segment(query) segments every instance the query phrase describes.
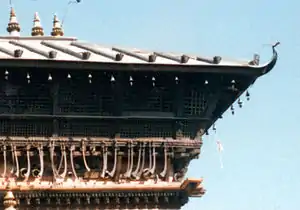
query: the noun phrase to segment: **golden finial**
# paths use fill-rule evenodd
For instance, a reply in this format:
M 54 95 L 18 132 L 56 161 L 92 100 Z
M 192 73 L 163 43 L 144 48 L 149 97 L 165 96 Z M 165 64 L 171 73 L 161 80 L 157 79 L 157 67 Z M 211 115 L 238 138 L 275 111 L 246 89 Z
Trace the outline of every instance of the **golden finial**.
M 17 204 L 17 203 L 14 196 L 12 190 L 11 192 L 11 187 L 8 185 L 6 193 L 5 192 L 3 200 L 4 210 L 16 210 L 15 207 Z
M 17 20 L 14 8 L 11 8 L 10 15 L 10 17 L 8 25 L 7 30 L 10 34 L 10 35 L 15 36 L 19 36 L 20 34 L 19 32 L 21 31 L 20 26 Z
M 63 36 L 64 34 L 64 32 L 63 32 L 61 24 L 57 16 L 58 15 L 54 15 L 53 24 L 52 33 L 51 31 L 51 36 Z
M 41 25 L 40 18 L 37 12 L 36 12 L 34 16 L 33 26 L 31 34 L 33 36 L 44 36 L 44 31 Z

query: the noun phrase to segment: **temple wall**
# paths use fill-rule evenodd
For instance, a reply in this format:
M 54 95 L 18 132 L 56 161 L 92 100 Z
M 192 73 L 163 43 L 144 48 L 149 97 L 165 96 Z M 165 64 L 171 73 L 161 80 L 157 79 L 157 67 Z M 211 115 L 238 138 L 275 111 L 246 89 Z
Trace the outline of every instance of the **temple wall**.
M 166 209 L 174 210 L 188 202 L 188 195 L 190 187 L 197 186 L 197 182 L 190 185 L 182 183 L 181 179 L 184 175 L 189 161 L 198 155 L 201 142 L 186 147 L 183 140 L 177 140 L 173 143 L 181 143 L 182 147 L 157 143 L 142 143 L 132 146 L 120 141 L 117 147 L 107 140 L 107 145 L 103 146 L 97 142 L 86 148 L 85 141 L 81 141 L 82 146 L 74 140 L 72 145 L 60 141 L 55 145 L 41 141 L 39 145 L 34 142 L 28 143 L 26 148 L 22 147 L 18 141 L 14 139 L 11 144 L 3 145 L 2 153 L 4 157 L 0 167 L 5 175 L 0 181 L 0 191 L 6 191 L 8 183 L 14 194 L 20 210 L 25 209 L 76 209 L 80 210 L 103 209 L 117 209 L 123 206 L 131 210 L 136 208 L 145 209 Z M 103 206 L 103 208 L 95 208 L 91 206 Z

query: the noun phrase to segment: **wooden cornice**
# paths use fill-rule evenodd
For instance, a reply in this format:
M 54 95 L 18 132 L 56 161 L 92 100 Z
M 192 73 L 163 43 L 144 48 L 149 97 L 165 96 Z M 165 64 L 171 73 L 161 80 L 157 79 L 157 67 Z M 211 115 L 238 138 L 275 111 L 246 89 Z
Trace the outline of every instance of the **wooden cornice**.
M 182 182 L 161 182 L 155 183 L 151 181 L 147 182 L 139 182 L 133 181 L 129 183 L 123 183 L 119 184 L 110 181 L 106 182 L 102 181 L 96 182 L 91 182 L 81 181 L 77 182 L 69 183 L 54 184 L 49 182 L 21 182 L 23 181 L 18 182 L 10 181 L 10 189 L 15 192 L 24 192 L 24 193 L 29 191 L 33 193 L 36 192 L 42 192 L 42 191 L 54 193 L 59 192 L 75 192 L 73 193 L 80 192 L 82 193 L 87 192 L 91 193 L 96 192 L 120 192 L 124 193 L 129 192 L 184 192 L 190 196 L 193 195 L 200 190 L 200 193 L 203 194 L 204 190 L 201 184 L 203 180 L 202 178 L 200 179 L 187 179 Z M 7 180 L 0 180 L 0 191 L 6 191 L 7 185 Z

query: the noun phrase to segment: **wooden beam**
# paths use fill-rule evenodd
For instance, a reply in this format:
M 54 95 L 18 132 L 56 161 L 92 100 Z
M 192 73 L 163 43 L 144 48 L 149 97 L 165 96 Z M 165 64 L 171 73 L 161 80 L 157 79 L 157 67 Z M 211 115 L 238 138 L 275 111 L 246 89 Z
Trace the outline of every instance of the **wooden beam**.
M 252 67 L 247 65 L 243 66 L 231 66 L 213 65 L 209 64 L 205 65 L 184 65 L 180 64 L 176 65 L 172 64 L 142 64 L 124 63 L 110 62 L 102 63 L 82 61 L 68 61 L 46 60 L 17 59 L 1 59 L 0 67 L 9 68 L 39 68 L 52 69 L 54 68 L 58 70 L 65 69 L 69 70 L 70 69 L 84 71 L 82 70 L 89 71 L 93 70 L 98 71 L 116 71 L 116 69 L 119 71 L 136 71 L 145 72 L 145 68 L 149 72 L 172 72 L 191 73 L 210 73 L 245 75 L 251 75 L 255 77 L 261 76 L 263 71 L 266 67 L 265 66 L 259 67 Z
M 50 119 L 54 118 L 71 119 L 99 119 L 106 120 L 104 119 L 111 120 L 128 120 L 132 119 L 151 120 L 178 120 L 197 121 L 207 121 L 211 120 L 209 118 L 201 117 L 186 117 L 166 116 L 159 116 L 151 115 L 153 116 L 145 115 L 134 116 L 136 115 L 117 116 L 89 115 L 60 115 L 34 114 L 0 114 L 0 119 L 18 119 L 16 118 L 25 119 L 30 119 L 37 118 L 42 119 L 40 118 Z

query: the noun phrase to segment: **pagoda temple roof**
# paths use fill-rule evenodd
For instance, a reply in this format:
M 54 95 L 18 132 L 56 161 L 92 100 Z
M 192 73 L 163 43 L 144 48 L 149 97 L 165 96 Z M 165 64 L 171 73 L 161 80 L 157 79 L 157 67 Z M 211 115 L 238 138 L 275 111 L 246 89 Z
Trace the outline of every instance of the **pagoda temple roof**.
M 276 51 L 273 51 L 273 56 L 269 63 L 259 65 L 256 60 L 243 61 L 226 60 L 219 56 L 217 56 L 210 58 L 180 53 L 168 53 L 151 51 L 147 51 L 135 49 L 129 49 L 118 47 L 109 47 L 82 41 L 75 38 L 42 36 L 36 37 L 13 37 L 8 36 L 4 37 L 0 37 L 0 66 L 3 66 L 3 62 L 12 60 L 27 61 L 31 60 L 38 61 L 50 61 L 74 63 L 97 64 L 135 64 L 155 66 L 159 65 L 172 66 L 209 67 L 236 67 L 260 70 L 259 73 L 263 74 L 270 70 L 275 64 L 277 57 Z M 97 67 L 92 67 L 93 69 Z
M 215 58 L 207 58 L 180 53 L 169 53 L 148 51 L 136 49 L 129 49 L 118 47 L 110 47 L 81 41 L 75 38 L 59 37 L 48 37 L 0 37 L 0 59 L 14 59 L 16 58 L 13 53 L 7 53 L 18 49 L 23 50 L 23 54 L 17 59 L 24 59 L 45 60 L 49 59 L 59 61 L 79 61 L 90 62 L 105 63 L 107 62 L 112 63 L 116 62 L 120 63 L 145 64 L 162 64 L 179 65 L 177 64 L 186 65 L 209 65 L 232 66 L 255 66 L 250 64 L 246 61 L 239 61 L 225 60 L 220 57 L 216 58 L 216 62 L 212 60 Z M 56 57 L 50 58 L 49 54 L 50 50 L 57 51 Z M 150 61 L 149 56 L 152 55 L 156 55 L 155 61 Z M 85 52 L 90 53 L 89 57 L 85 58 L 81 54 Z M 118 53 L 123 54 L 123 58 L 117 59 L 115 58 Z M 185 62 L 181 57 L 185 55 L 187 57 Z
M 254 74 L 258 76 L 266 73 L 274 67 L 277 59 L 277 53 L 273 45 L 273 56 L 271 60 L 265 64 L 259 64 L 259 55 L 255 54 L 253 58 L 247 61 L 226 59 L 220 56 L 206 57 L 184 53 L 176 53 L 152 51 L 125 48 L 117 46 L 104 46 L 79 40 L 76 38 L 65 37 L 62 26 L 57 16 L 54 14 L 52 31 L 50 36 L 44 36 L 44 31 L 38 13 L 35 12 L 31 36 L 20 36 L 21 28 L 16 15 L 15 10 L 11 7 L 10 17 L 7 29 L 9 35 L 0 37 L 0 67 L 33 67 L 33 66 L 50 68 L 54 67 L 69 69 L 93 69 L 98 70 L 103 69 L 107 70 L 111 69 L 134 70 L 146 70 L 155 71 L 160 70 L 191 72 L 213 72 L 247 74 Z

